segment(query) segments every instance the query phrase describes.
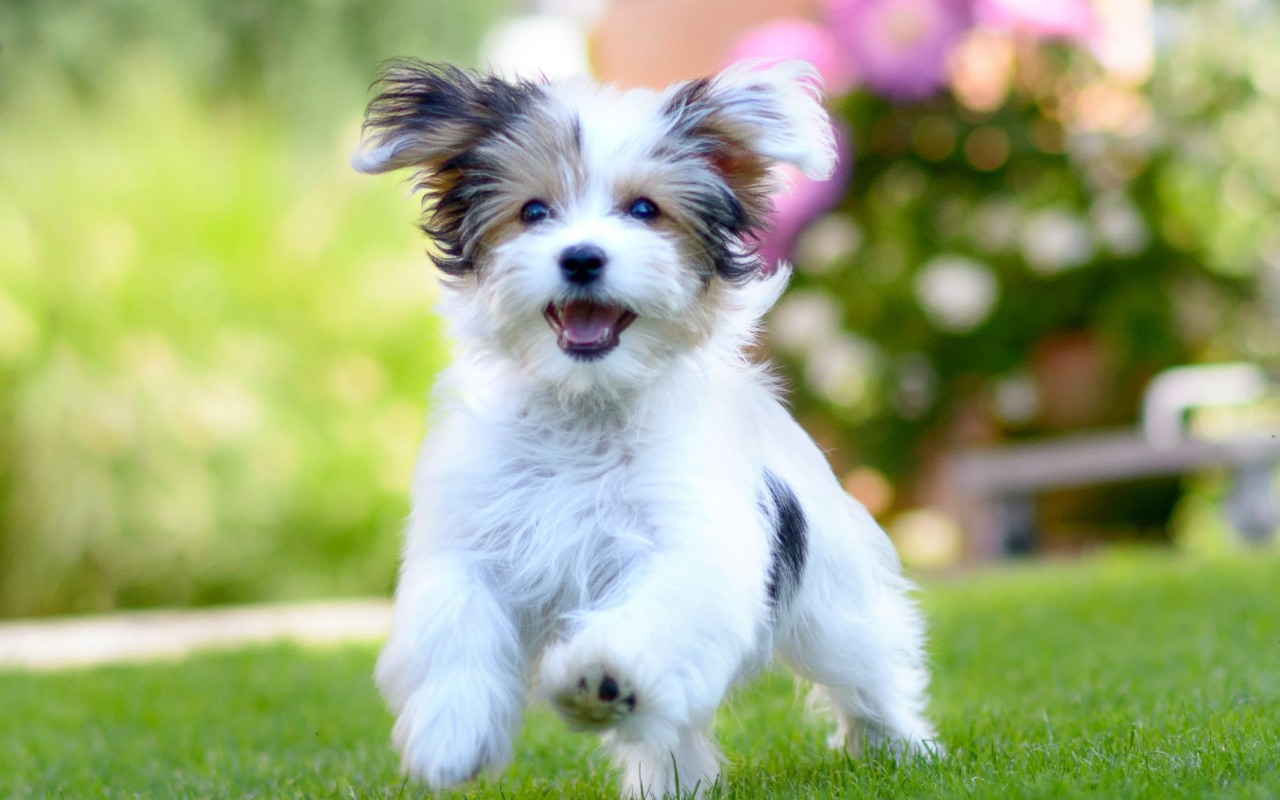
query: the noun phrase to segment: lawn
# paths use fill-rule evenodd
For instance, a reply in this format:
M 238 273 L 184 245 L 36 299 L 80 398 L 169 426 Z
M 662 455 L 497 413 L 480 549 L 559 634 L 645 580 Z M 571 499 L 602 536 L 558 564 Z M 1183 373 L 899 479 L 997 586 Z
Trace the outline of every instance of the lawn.
M 736 694 L 717 724 L 729 762 L 718 797 L 943 797 L 1269 798 L 1280 796 L 1280 566 L 1275 557 L 1193 561 L 1168 554 L 1128 553 L 1083 561 L 1020 565 L 930 584 L 921 596 L 932 625 L 935 680 L 933 711 L 951 755 L 942 763 L 898 766 L 886 761 L 851 762 L 823 751 L 823 724 L 809 717 L 789 676 L 773 673 Z M 0 675 L 0 797 L 428 797 L 400 780 L 388 741 L 389 721 L 368 679 L 375 653 L 366 647 L 313 652 L 284 646 L 197 657 L 182 663 L 57 673 Z M 613 783 L 590 738 L 571 734 L 545 709 L 534 709 L 520 741 L 514 766 L 474 791 L 475 797 L 613 797 Z

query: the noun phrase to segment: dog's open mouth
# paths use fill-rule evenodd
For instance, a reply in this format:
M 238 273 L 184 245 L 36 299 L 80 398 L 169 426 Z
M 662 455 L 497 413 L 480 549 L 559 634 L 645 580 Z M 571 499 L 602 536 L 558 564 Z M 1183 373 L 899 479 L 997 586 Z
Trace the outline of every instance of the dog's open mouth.
M 565 353 L 578 358 L 591 359 L 603 356 L 618 346 L 620 334 L 636 319 L 636 314 L 621 306 L 574 299 L 558 304 L 550 303 L 543 313 L 556 336 L 558 345 Z

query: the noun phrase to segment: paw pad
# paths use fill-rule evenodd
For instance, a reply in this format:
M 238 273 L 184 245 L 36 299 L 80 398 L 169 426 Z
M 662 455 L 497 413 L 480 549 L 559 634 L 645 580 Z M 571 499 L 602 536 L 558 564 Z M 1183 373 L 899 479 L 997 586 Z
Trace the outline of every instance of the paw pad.
M 615 724 L 636 708 L 637 695 L 627 682 L 605 672 L 604 668 L 596 667 L 584 671 L 573 686 L 553 693 L 552 700 L 558 710 L 568 721 L 581 727 L 596 728 Z

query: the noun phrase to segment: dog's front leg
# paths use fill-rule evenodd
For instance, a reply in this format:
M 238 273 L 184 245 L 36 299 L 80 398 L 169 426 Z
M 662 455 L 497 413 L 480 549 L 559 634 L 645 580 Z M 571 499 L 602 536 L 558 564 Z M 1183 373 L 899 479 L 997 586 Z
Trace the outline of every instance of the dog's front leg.
M 643 564 L 637 564 L 615 601 L 581 616 L 569 638 L 548 650 L 542 662 L 542 689 L 560 713 L 578 727 L 610 730 L 606 739 L 620 760 L 624 777 L 624 796 L 653 797 L 704 790 L 717 779 L 718 757 L 707 733 L 711 718 L 733 679 L 760 648 L 760 634 L 768 611 L 765 586 L 768 549 L 755 514 L 741 512 L 755 506 L 745 501 L 726 507 L 672 509 L 656 522 L 655 547 Z
M 392 738 L 402 757 L 402 770 L 432 788 L 450 787 L 476 777 L 482 770 L 500 768 L 511 759 L 511 741 L 520 719 L 525 691 L 523 656 L 511 615 L 494 591 L 484 570 L 456 554 L 410 554 L 406 559 L 397 590 L 391 636 L 378 661 L 375 678 L 396 718 Z

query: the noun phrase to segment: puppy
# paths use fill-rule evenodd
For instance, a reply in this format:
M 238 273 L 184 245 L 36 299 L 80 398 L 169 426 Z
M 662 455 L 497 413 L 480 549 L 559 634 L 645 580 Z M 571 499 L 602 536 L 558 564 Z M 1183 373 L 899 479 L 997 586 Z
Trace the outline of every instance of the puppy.
M 355 168 L 366 173 L 411 169 L 427 205 L 422 227 L 434 243 L 433 259 L 444 278 L 442 309 L 459 352 L 436 386 L 430 427 L 418 466 L 390 638 L 377 663 L 376 682 L 396 717 L 393 738 L 407 774 L 433 788 L 457 785 L 508 762 L 529 687 L 536 686 L 571 726 L 600 731 L 621 770 L 624 797 L 649 798 L 700 791 L 717 781 L 720 760 L 709 730 L 729 686 L 779 655 L 824 696 L 838 719 L 833 744 L 855 754 L 864 740 L 902 755 L 936 752 L 934 732 L 921 713 L 926 702 L 921 623 L 891 544 L 866 511 L 843 492 L 817 447 L 783 408 L 769 373 L 743 356 L 760 318 L 781 293 L 790 271 L 765 267 L 751 245 L 770 207 L 776 165 L 786 162 L 817 179 L 833 170 L 835 149 L 813 69 L 802 62 L 741 66 L 659 92 L 509 80 L 408 60 L 386 68 L 368 110 Z

